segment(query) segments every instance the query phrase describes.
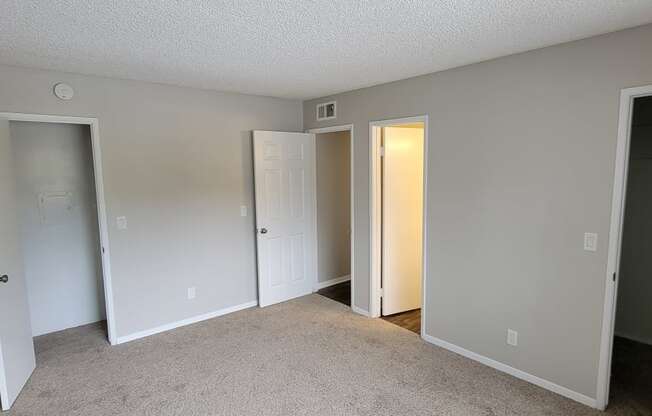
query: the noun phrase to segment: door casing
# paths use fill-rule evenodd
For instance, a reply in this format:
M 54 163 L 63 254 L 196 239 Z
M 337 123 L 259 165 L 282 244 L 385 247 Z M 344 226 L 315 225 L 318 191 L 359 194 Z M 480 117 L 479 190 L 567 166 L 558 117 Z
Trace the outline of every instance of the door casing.
M 104 185 L 99 128 L 99 120 L 95 118 L 20 113 L 0 112 L 0 118 L 4 118 L 10 121 L 20 121 L 88 125 L 90 130 L 93 164 L 94 171 L 98 220 L 100 244 L 100 251 L 105 301 L 108 339 L 111 345 L 117 345 L 111 273 L 110 251 L 108 233 L 108 222 L 104 192 Z
M 602 316 L 602 324 L 596 400 L 596 408 L 604 410 L 608 404 L 610 384 L 616 309 L 618 285 L 618 276 L 621 258 L 622 234 L 625 209 L 625 202 L 630 149 L 632 116 L 634 99 L 652 95 L 652 85 L 622 89 L 620 96 L 620 105 L 616 151 L 610 225 L 605 283 L 605 292 Z
M 423 251 L 422 262 L 422 296 L 421 319 L 421 333 L 423 337 L 427 316 L 427 261 L 428 253 L 427 248 L 428 184 L 428 171 L 429 126 L 427 114 L 418 116 L 374 121 L 369 122 L 370 164 L 369 176 L 370 180 L 370 198 L 369 202 L 370 210 L 370 279 L 369 283 L 370 293 L 369 317 L 375 318 L 380 316 L 381 290 L 381 270 L 382 266 L 381 237 L 382 226 L 381 205 L 381 143 L 380 132 L 383 127 L 401 124 L 424 123 L 423 180 L 423 213 L 422 236 Z

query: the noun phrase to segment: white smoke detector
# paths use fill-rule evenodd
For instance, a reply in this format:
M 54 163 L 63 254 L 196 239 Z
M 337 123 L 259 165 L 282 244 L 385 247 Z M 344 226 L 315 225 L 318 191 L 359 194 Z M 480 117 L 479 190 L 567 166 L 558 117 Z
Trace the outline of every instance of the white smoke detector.
M 72 87 L 68 84 L 64 83 L 57 83 L 54 87 L 54 93 L 56 97 L 62 100 L 67 100 L 65 101 L 72 99 L 74 95 L 74 91 Z

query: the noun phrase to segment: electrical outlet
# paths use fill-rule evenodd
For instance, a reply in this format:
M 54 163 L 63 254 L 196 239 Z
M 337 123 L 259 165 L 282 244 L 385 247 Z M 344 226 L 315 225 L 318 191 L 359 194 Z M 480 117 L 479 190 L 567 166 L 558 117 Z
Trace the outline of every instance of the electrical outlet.
M 518 344 L 518 332 L 508 328 L 507 333 L 507 344 L 513 346 L 517 346 Z
M 189 287 L 187 290 L 187 297 L 190 301 L 190 299 L 194 299 L 196 296 L 196 287 Z

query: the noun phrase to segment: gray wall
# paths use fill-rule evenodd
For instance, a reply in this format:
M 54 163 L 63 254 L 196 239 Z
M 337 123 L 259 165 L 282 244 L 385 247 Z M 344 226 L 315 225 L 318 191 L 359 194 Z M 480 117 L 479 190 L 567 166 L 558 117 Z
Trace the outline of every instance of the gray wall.
M 22 249 L 29 302 L 32 332 L 35 336 L 102 320 L 105 315 L 101 268 L 100 250 L 90 131 L 88 126 L 61 124 L 20 122 L 10 122 L 12 148 L 14 160 L 17 199 L 19 210 Z
M 29 69 L 0 66 L 0 111 L 98 117 L 101 140 L 109 230 L 117 335 L 122 336 L 224 308 L 252 301 L 257 298 L 254 229 L 251 129 L 301 131 L 301 103 L 296 101 L 222 93 Z M 77 91 L 73 100 L 64 103 L 53 96 L 52 87 L 57 82 L 69 82 Z M 118 230 L 115 223 L 118 216 L 127 216 L 128 230 Z M 187 287 L 196 286 L 197 298 L 187 301 Z M 240 218 L 240 205 L 249 206 L 249 216 Z
M 652 345 L 652 258 L 650 254 L 652 247 L 652 96 L 635 100 L 629 164 L 625 216 L 624 224 L 616 320 L 616 333 L 620 336 L 647 343 Z
M 652 83 L 652 25 L 392 83 L 304 102 L 304 128 L 354 123 L 355 233 L 356 237 L 354 305 L 363 309 L 369 308 L 369 121 L 425 114 L 429 115 L 427 236 L 426 333 L 586 395 L 595 398 L 604 292 L 620 88 Z M 338 119 L 316 123 L 315 104 L 329 99 L 337 99 Z M 583 252 L 583 232 L 599 232 L 598 252 Z M 519 346 L 515 348 L 506 344 L 507 327 L 519 331 Z
M 321 282 L 350 275 L 350 214 L 350 131 L 316 134 L 317 202 L 318 257 L 318 281 Z

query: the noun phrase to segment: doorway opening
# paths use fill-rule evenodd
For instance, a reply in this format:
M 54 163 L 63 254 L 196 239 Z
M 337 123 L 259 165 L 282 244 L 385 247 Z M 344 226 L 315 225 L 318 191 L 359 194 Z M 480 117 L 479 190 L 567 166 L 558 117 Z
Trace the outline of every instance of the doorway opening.
M 652 248 L 652 95 L 633 97 L 629 104 L 630 114 L 628 118 L 628 151 L 625 159 L 622 219 L 620 225 L 620 239 L 616 278 L 615 305 L 615 319 L 613 323 L 612 346 L 608 400 L 610 409 L 634 411 L 638 414 L 652 414 L 652 326 L 652 262 L 649 253 Z
M 370 317 L 379 317 L 417 333 L 422 334 L 424 301 L 424 284 L 425 188 L 427 128 L 427 116 L 370 122 L 371 166 L 371 245 Z
M 609 235 L 599 365 L 598 373 L 596 407 L 603 410 L 608 406 L 616 410 L 625 408 L 638 414 L 648 414 L 652 412 L 652 401 L 648 393 L 652 387 L 652 305 L 649 301 L 652 294 L 649 276 L 652 271 L 652 264 L 647 260 L 652 234 L 649 195 L 652 188 L 652 85 L 620 90 L 620 108 Z
M 1 239 L 3 260 L 2 290 L 0 300 L 4 315 L 13 316 L 0 327 L 0 402 L 4 410 L 9 409 L 35 367 L 35 350 L 49 342 L 51 333 L 92 324 L 91 330 L 105 333 L 110 343 L 115 344 L 115 334 L 111 288 L 108 239 L 97 119 L 12 113 L 0 113 L 0 142 L 3 173 L 0 177 L 0 200 L 5 215 L 1 223 L 3 231 Z
M 26 121 L 10 121 L 11 146 L 14 163 L 15 196 L 19 212 L 18 223 L 21 236 L 22 252 L 31 322 L 32 333 L 35 337 L 83 325 L 100 322 L 106 320 L 101 264 L 101 255 L 90 129 L 88 125 L 57 123 L 42 123 Z
M 346 125 L 311 130 L 307 132 L 315 134 L 316 170 L 317 276 L 315 291 L 321 295 L 349 306 L 352 306 L 353 266 L 353 183 L 352 179 L 353 157 L 353 125 Z

